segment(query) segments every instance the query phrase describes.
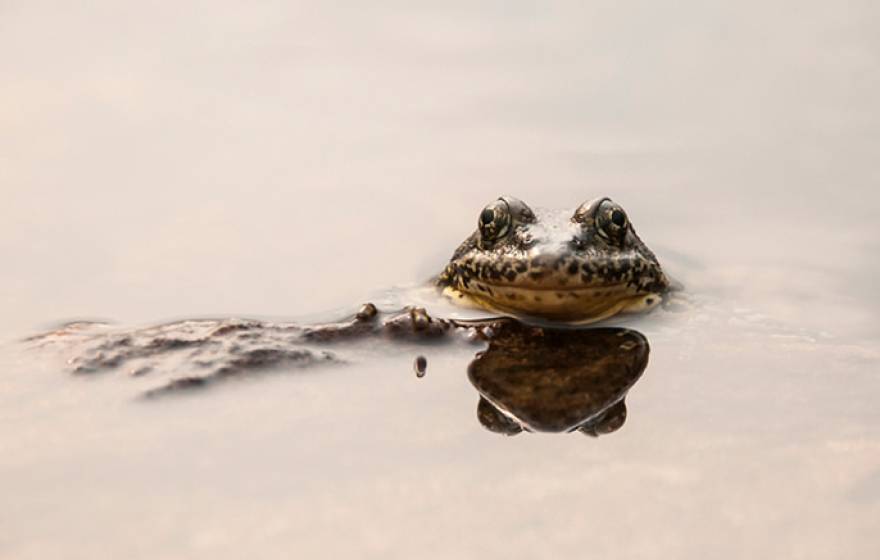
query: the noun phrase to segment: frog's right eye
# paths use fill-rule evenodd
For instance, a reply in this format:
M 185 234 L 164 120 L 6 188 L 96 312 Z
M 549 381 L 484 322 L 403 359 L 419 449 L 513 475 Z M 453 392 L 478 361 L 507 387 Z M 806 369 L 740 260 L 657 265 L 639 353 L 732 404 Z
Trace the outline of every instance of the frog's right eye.
M 511 219 L 510 209 L 507 202 L 503 199 L 499 199 L 484 208 L 479 217 L 478 226 L 482 243 L 491 244 L 505 236 L 510 229 Z
M 622 243 L 629 227 L 629 222 L 626 214 L 620 206 L 608 199 L 604 199 L 599 205 L 597 209 L 595 218 L 597 229 L 600 235 L 616 243 Z

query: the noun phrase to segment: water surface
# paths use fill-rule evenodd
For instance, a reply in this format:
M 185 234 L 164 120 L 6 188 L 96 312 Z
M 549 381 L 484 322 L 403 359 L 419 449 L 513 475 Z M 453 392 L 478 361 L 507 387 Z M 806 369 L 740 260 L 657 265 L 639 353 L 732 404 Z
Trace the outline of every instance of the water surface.
M 12 0 L 0 5 L 0 258 L 0 338 L 10 343 L 0 352 L 0 556 L 14 558 L 317 556 L 391 557 L 610 556 L 617 558 L 872 557 L 880 553 L 875 527 L 880 515 L 880 355 L 878 155 L 880 151 L 880 10 L 871 2 L 627 3 L 449 3 L 430 10 L 402 2 L 339 7 L 269 2 L 257 7 L 221 2 L 136 7 L 101 1 L 84 8 Z M 475 350 L 460 345 L 427 350 L 428 374 L 420 380 L 411 372 L 415 349 L 373 353 L 344 368 L 262 376 L 182 398 L 143 403 L 133 397 L 150 382 L 118 372 L 92 377 L 69 375 L 61 356 L 20 351 L 19 339 L 69 319 L 106 319 L 126 328 L 182 318 L 235 316 L 292 320 L 349 313 L 392 286 L 416 284 L 439 270 L 457 243 L 473 229 L 483 204 L 508 193 L 536 206 L 572 209 L 586 199 L 608 194 L 625 207 L 640 235 L 693 297 L 693 307 L 631 322 L 652 344 L 649 367 L 627 398 L 629 417 L 621 430 L 593 440 L 577 434 L 500 436 L 484 430 L 476 420 L 477 395 L 464 372 Z

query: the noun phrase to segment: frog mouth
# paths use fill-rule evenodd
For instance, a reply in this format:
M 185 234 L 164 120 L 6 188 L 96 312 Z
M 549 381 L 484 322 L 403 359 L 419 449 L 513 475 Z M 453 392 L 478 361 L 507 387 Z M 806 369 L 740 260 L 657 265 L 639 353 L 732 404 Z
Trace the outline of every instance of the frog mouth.
M 510 314 L 531 316 L 560 321 L 584 324 L 598 321 L 624 311 L 650 309 L 660 302 L 660 295 L 651 293 L 639 293 L 625 283 L 584 286 L 519 286 L 492 284 L 474 282 L 468 291 L 468 295 L 476 304 L 485 309 Z

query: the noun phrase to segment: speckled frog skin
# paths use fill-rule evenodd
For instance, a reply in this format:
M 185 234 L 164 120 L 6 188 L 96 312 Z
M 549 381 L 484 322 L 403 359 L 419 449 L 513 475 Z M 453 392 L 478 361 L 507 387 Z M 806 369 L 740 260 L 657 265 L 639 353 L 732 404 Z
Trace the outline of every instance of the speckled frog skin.
M 638 237 L 625 211 L 610 199 L 605 197 L 586 202 L 572 212 L 534 211 L 522 201 L 505 195 L 489 205 L 479 214 L 478 229 L 460 245 L 436 282 L 444 294 L 460 303 L 509 314 L 580 324 L 596 322 L 623 312 L 647 311 L 659 304 L 662 296 L 669 288 L 669 283 L 656 257 Z

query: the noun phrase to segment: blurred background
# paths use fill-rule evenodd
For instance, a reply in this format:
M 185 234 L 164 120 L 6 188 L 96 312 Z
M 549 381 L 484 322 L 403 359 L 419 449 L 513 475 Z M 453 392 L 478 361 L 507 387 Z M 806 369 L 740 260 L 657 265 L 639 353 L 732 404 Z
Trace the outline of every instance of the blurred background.
M 374 290 L 432 275 L 475 224 L 481 206 L 505 192 L 537 206 L 569 208 L 595 196 L 610 195 L 626 207 L 644 238 L 726 271 L 715 279 L 723 289 L 759 291 L 776 312 L 795 314 L 805 301 L 831 312 L 843 302 L 860 302 L 843 327 L 878 334 L 880 305 L 873 283 L 880 232 L 873 219 L 880 207 L 877 160 L 880 137 L 879 11 L 872 2 L 676 2 L 672 4 L 583 2 L 448 2 L 432 7 L 405 2 L 329 5 L 289 2 L 90 3 L 88 8 L 53 2 L 5 0 L 0 10 L 0 132 L 0 253 L 3 257 L 3 328 L 9 336 L 49 321 L 84 316 L 129 321 L 218 313 L 289 315 L 351 304 Z M 823 312 L 800 318 L 826 325 Z
M 642 393 L 641 423 L 594 442 L 558 438 L 505 440 L 478 431 L 462 370 L 467 354 L 438 358 L 460 377 L 429 404 L 367 366 L 357 380 L 309 381 L 326 392 L 280 381 L 152 409 L 132 408 L 122 380 L 83 387 L 40 360 L 7 353 L 0 444 L 0 552 L 9 558 L 98 557 L 104 553 L 218 555 L 247 551 L 388 556 L 466 555 L 455 542 L 478 554 L 614 552 L 616 557 L 703 557 L 709 545 L 728 542 L 714 557 L 867 557 L 880 550 L 869 520 L 880 512 L 880 439 L 871 395 L 876 395 L 880 255 L 880 6 L 872 1 L 480 2 L 90 2 L 0 1 L 0 340 L 12 341 L 65 320 L 90 317 L 129 324 L 202 316 L 300 317 L 354 308 L 385 288 L 421 282 L 440 270 L 456 245 L 473 230 L 483 205 L 505 193 L 539 207 L 574 208 L 584 200 L 608 194 L 626 208 L 639 234 L 690 292 L 721 303 L 703 317 L 702 338 L 660 335 Z M 754 344 L 793 333 L 832 345 L 785 347 Z M 95 500 L 93 524 L 54 504 L 80 504 L 84 517 Z M 327 412 L 344 397 L 348 412 Z M 369 417 L 378 426 L 355 437 Z M 729 322 L 747 309 L 751 323 Z M 87 538 L 110 532 L 103 545 Z

